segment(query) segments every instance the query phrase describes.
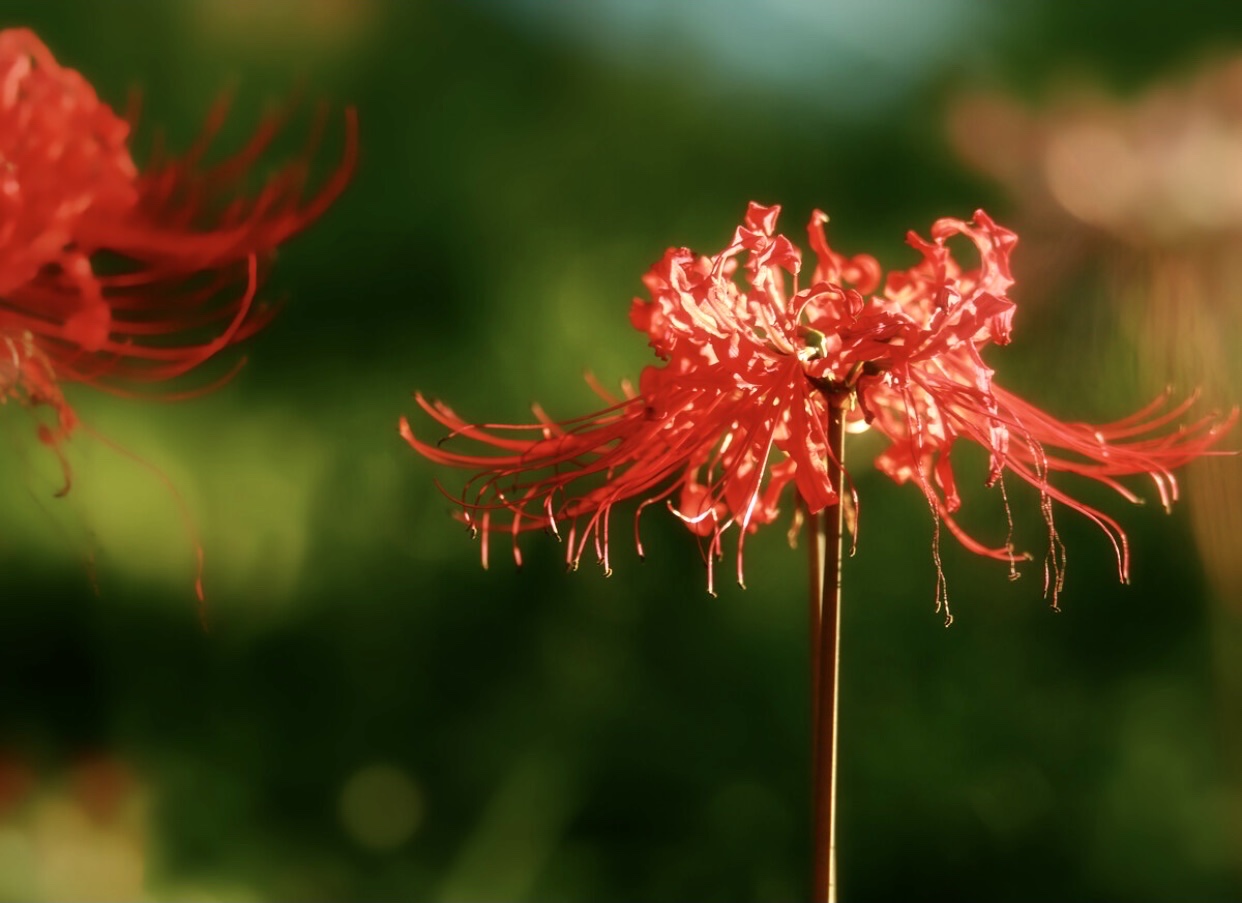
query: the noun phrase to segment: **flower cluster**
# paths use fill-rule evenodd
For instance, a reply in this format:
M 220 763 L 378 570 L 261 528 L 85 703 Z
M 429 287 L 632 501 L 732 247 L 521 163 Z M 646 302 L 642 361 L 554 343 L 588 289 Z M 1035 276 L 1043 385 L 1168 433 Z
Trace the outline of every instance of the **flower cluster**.
M 60 388 L 63 382 L 84 382 L 121 391 L 134 382 L 165 380 L 184 374 L 258 329 L 269 315 L 254 302 L 258 283 L 276 246 L 320 215 L 342 190 L 350 176 L 357 151 L 354 112 L 347 113 L 345 157 L 322 186 L 307 194 L 307 160 L 294 161 L 269 178 L 255 197 L 245 197 L 241 185 L 282 126 L 280 116 L 267 120 L 241 150 L 211 166 L 202 162 L 228 110 L 223 104 L 212 114 L 198 144 L 182 157 L 155 160 L 140 170 L 129 151 L 130 125 L 106 105 L 78 72 L 60 66 L 46 46 L 29 29 L 0 30 L 0 401 L 14 400 L 27 407 L 50 406 L 54 422 L 39 424 L 39 437 L 58 452 L 77 424 Z
M 1013 563 L 1021 557 L 1009 542 L 995 548 L 970 537 L 954 519 L 961 505 L 951 456 L 959 438 L 979 445 L 989 454 L 988 486 L 1011 473 L 1037 488 L 1050 539 L 1044 578 L 1054 604 L 1062 583 L 1064 555 L 1053 521 L 1052 502 L 1060 502 L 1097 522 L 1113 541 L 1123 580 L 1129 567 L 1125 535 L 1114 519 L 1052 485 L 1050 474 L 1064 470 L 1095 479 L 1134 500 L 1118 477 L 1149 474 L 1166 506 L 1177 496 L 1172 469 L 1207 451 L 1237 417 L 1204 417 L 1170 432 L 1159 432 L 1184 414 L 1192 401 L 1171 405 L 1165 397 L 1128 418 L 1102 426 L 1061 422 L 996 385 L 981 353 L 987 345 L 1009 343 L 1015 306 L 1006 293 L 1013 282 L 1008 262 L 1017 237 L 979 211 L 971 222 L 945 218 L 933 224 L 929 239 L 907 236 L 921 259 L 910 269 L 886 275 L 871 256 L 846 257 L 829 248 L 823 229 L 827 216 L 814 212 L 807 233 L 817 263 L 803 288 L 801 251 L 775 228 L 779 209 L 752 203 L 728 247 L 709 258 L 673 247 L 643 278 L 651 299 L 635 299 L 629 316 L 663 362 L 644 368 L 637 387 L 614 399 L 602 411 L 571 421 L 553 421 L 536 408 L 536 423 L 511 426 L 473 426 L 441 403 L 415 396 L 422 409 L 450 431 L 450 441 L 471 440 L 483 448 L 475 454 L 420 440 L 403 417 L 399 432 L 416 451 L 435 462 L 478 470 L 459 499 L 467 521 L 487 532 L 509 532 L 515 537 L 528 529 L 567 530 L 567 560 L 574 567 L 589 547 L 608 570 L 610 517 L 615 503 L 638 497 L 638 513 L 661 500 L 703 541 L 710 590 L 725 531 L 737 527 L 736 568 L 742 583 L 744 536 L 777 517 L 781 494 L 790 483 L 810 514 L 840 502 L 832 478 L 839 467 L 826 432 L 830 416 L 842 416 L 850 430 L 877 429 L 889 442 L 875 464 L 895 481 L 917 484 L 929 503 L 938 531 L 942 522 L 971 551 Z M 947 244 L 959 235 L 974 245 L 980 265 L 964 270 Z

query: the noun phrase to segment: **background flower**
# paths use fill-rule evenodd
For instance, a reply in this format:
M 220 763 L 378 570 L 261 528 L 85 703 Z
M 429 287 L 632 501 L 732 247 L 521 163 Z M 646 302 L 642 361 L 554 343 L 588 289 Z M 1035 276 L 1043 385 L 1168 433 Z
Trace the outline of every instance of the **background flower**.
M 339 194 L 352 172 L 356 126 L 352 112 L 347 117 L 345 157 L 326 184 L 304 198 L 309 155 L 266 178 L 254 198 L 247 197 L 243 183 L 280 129 L 280 117 L 270 117 L 239 152 L 219 163 L 205 164 L 203 159 L 224 121 L 227 105 L 215 109 L 198 144 L 185 156 L 153 160 L 140 172 L 130 153 L 130 124 L 116 115 L 79 73 L 61 66 L 32 30 L 17 28 L 0 31 L 0 335 L 8 352 L 0 394 L 30 405 L 49 404 L 56 412 L 55 424 L 40 426 L 40 438 L 57 448 L 69 436 L 77 422 L 58 385 L 62 380 L 114 385 L 123 381 L 165 380 L 180 376 L 256 330 L 268 317 L 255 301 L 259 272 L 280 243 L 315 219 Z

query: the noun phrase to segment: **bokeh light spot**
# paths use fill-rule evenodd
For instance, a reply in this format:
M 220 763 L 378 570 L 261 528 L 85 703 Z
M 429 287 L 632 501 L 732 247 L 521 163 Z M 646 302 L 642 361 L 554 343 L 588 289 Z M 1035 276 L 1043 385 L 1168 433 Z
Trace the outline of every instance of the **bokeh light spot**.
M 340 817 L 346 832 L 358 845 L 377 850 L 390 850 L 399 846 L 411 837 L 421 823 L 423 814 L 423 798 L 418 786 L 399 768 L 384 764 L 374 764 L 358 770 L 345 783 L 340 800 Z

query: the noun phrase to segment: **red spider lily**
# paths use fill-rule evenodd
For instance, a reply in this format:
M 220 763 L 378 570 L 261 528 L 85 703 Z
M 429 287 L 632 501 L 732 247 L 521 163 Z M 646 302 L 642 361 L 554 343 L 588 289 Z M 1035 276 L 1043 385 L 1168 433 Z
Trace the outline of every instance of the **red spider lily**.
M 27 406 L 48 405 L 57 413 L 53 424 L 40 426 L 40 438 L 58 451 L 77 423 L 59 388 L 62 382 L 84 382 L 118 391 L 133 382 L 166 380 L 182 375 L 259 329 L 271 315 L 254 304 L 259 279 L 276 246 L 318 217 L 346 186 L 356 158 L 356 120 L 352 110 L 347 113 L 344 158 L 324 184 L 307 194 L 307 160 L 297 160 L 271 177 L 253 199 L 242 194 L 239 186 L 282 126 L 279 117 L 265 122 L 245 147 L 219 164 L 203 165 L 203 158 L 228 109 L 223 104 L 213 112 L 196 147 L 183 157 L 157 160 L 141 171 L 130 156 L 130 125 L 115 114 L 78 72 L 61 67 L 37 36 L 25 28 L 0 31 L 0 402 L 12 398 Z
M 807 231 L 817 262 L 806 288 L 800 288 L 801 253 L 785 236 L 774 233 L 779 208 L 752 204 L 729 246 L 710 258 L 671 248 L 644 278 L 651 300 L 634 299 L 630 317 L 663 362 L 643 369 L 637 388 L 616 399 L 596 387 L 609 406 L 583 418 L 555 422 L 536 407 L 536 423 L 516 425 L 472 425 L 443 404 L 415 395 L 420 408 L 450 431 L 449 440 L 472 440 L 482 451 L 469 454 L 419 440 L 404 417 L 399 432 L 417 452 L 438 463 L 478 470 L 459 499 L 466 520 L 487 532 L 511 532 L 518 562 L 517 534 L 536 528 L 558 533 L 568 523 L 567 560 L 575 568 L 589 545 L 608 572 L 609 521 L 615 503 L 638 497 L 638 513 L 661 500 L 703 541 L 710 590 L 725 531 L 737 527 L 737 574 L 742 583 L 744 536 L 777 517 L 781 492 L 792 482 L 804 509 L 813 514 L 840 501 L 829 477 L 838 462 L 825 435 L 831 407 L 843 411 L 851 430 L 878 429 L 890 442 L 875 464 L 897 482 L 913 481 L 926 497 L 935 521 L 938 603 L 943 596 L 938 540 L 941 521 L 972 551 L 1013 563 L 1022 557 L 1009 542 L 994 548 L 969 537 L 953 518 L 960 506 L 951 455 L 958 438 L 979 444 L 990 456 L 986 485 L 1001 484 L 1007 470 L 1037 488 L 1050 537 L 1044 577 L 1054 605 L 1063 581 L 1064 555 L 1052 517 L 1053 500 L 1095 520 L 1112 540 L 1123 581 L 1129 566 L 1125 535 L 1115 520 L 1051 484 L 1051 473 L 1065 470 L 1095 479 L 1136 500 L 1117 478 L 1147 473 L 1167 506 L 1177 497 L 1173 469 L 1206 452 L 1233 423 L 1237 415 L 1206 416 L 1169 432 L 1160 432 L 1185 413 L 1194 399 L 1171 406 L 1164 397 L 1126 419 L 1102 426 L 1061 422 L 994 384 L 981 353 L 987 344 L 1008 344 L 1014 315 L 1009 259 L 1017 237 L 978 211 L 971 223 L 945 218 L 932 225 L 930 241 L 911 233 L 906 240 L 923 258 L 908 270 L 882 275 L 878 261 L 864 254 L 849 259 L 829 249 L 823 230 L 827 216 L 815 211 Z M 966 271 L 954 259 L 947 242 L 958 235 L 975 245 L 981 264 Z

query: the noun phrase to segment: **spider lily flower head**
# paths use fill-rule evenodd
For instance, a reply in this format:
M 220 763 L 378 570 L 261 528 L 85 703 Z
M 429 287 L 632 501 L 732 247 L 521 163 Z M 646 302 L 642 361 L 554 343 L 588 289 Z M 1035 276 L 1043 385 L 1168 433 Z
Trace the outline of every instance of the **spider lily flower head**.
M 221 162 L 204 166 L 203 159 L 228 110 L 224 103 L 212 111 L 199 143 L 184 156 L 158 159 L 140 170 L 130 153 L 130 125 L 102 101 L 81 74 L 61 66 L 35 34 L 25 29 L 0 30 L 0 400 L 54 409 L 53 423 L 39 426 L 40 437 L 58 451 L 77 423 L 59 387 L 66 382 L 83 382 L 123 392 L 129 384 L 178 378 L 257 330 L 271 315 L 254 302 L 258 284 L 276 247 L 320 215 L 339 194 L 350 177 L 356 154 L 356 120 L 351 110 L 346 118 L 344 158 L 324 183 L 308 195 L 305 176 L 310 153 L 279 170 L 252 199 L 240 187 L 283 124 L 280 116 L 265 121 L 244 148 Z
M 1015 304 L 1007 295 L 1015 236 L 979 211 L 971 222 L 946 218 L 933 223 L 928 240 L 911 232 L 907 241 L 921 257 L 913 267 L 886 275 L 870 255 L 847 257 L 830 249 L 824 231 L 827 215 L 815 210 L 806 231 L 816 262 L 804 288 L 800 249 L 775 230 L 779 209 L 752 203 L 728 247 L 711 257 L 671 248 L 643 279 L 651 297 L 632 302 L 630 322 L 646 335 L 658 358 L 620 398 L 594 386 L 608 406 L 586 417 L 557 422 L 536 408 L 534 423 L 512 425 L 472 425 L 440 402 L 414 395 L 422 410 L 450 432 L 438 442 L 423 441 L 403 417 L 398 431 L 416 451 L 435 462 L 475 470 L 458 501 L 470 525 L 486 534 L 508 531 L 519 564 L 518 534 L 542 528 L 566 536 L 568 565 L 575 567 L 589 548 L 608 571 L 612 507 L 630 498 L 638 500 L 634 531 L 644 508 L 661 501 L 701 539 L 710 590 L 726 532 L 736 532 L 736 572 L 742 584 L 745 536 L 777 518 L 784 493 L 791 484 L 802 509 L 812 514 L 842 501 L 833 485 L 837 461 L 826 433 L 830 416 L 844 417 L 848 430 L 876 429 L 889 440 L 875 466 L 899 483 L 913 482 L 927 499 L 936 528 L 933 551 L 938 573 L 937 603 L 945 602 L 938 544 L 941 522 L 971 551 L 1010 562 L 1023 558 L 1009 541 L 995 547 L 971 537 L 954 519 L 961 505 L 951 456 L 958 440 L 976 443 L 989 453 L 988 486 L 1012 473 L 1037 489 L 1049 534 L 1044 583 L 1054 605 L 1062 585 L 1064 554 L 1053 520 L 1053 501 L 1095 520 L 1112 539 L 1123 581 L 1129 569 L 1125 536 L 1116 520 L 1054 486 L 1051 475 L 1062 470 L 1093 478 L 1136 500 L 1117 478 L 1146 473 L 1167 506 L 1177 495 L 1172 469 L 1206 452 L 1237 417 L 1206 416 L 1168 432 L 1194 400 L 1170 405 L 1165 397 L 1124 420 L 1101 426 L 1063 423 L 996 385 L 982 352 L 1010 342 Z M 980 264 L 968 270 L 956 261 L 949 243 L 957 238 L 974 245 Z

